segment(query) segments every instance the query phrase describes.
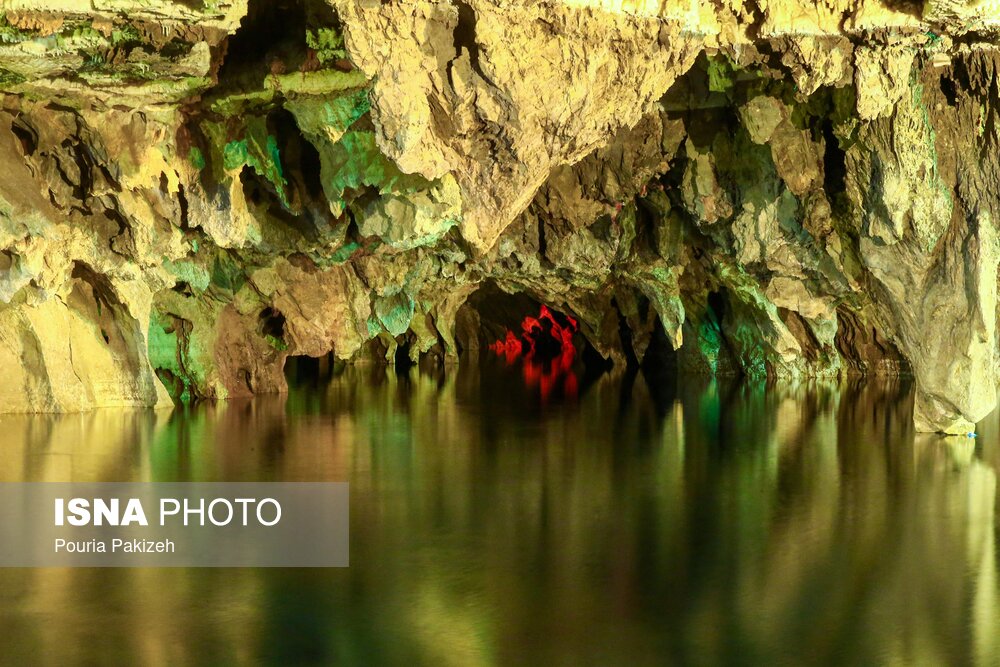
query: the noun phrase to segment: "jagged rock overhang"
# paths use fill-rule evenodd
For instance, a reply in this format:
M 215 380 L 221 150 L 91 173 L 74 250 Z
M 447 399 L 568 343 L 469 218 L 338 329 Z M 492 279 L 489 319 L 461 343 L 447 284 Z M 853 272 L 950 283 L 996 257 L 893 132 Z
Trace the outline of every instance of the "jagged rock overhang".
M 900 160 L 894 142 L 917 148 L 939 141 L 942 114 L 968 115 L 985 151 L 996 141 L 988 49 L 980 44 L 991 20 L 949 25 L 933 18 L 944 2 L 919 12 L 869 3 L 846 19 L 842 11 L 791 16 L 789 3 L 770 3 L 764 12 L 711 5 L 693 31 L 683 15 L 652 19 L 650 4 L 589 3 L 586 9 L 555 2 L 541 8 L 510 4 L 517 12 L 551 11 L 563 45 L 586 43 L 596 12 L 628 39 L 645 35 L 669 56 L 671 78 L 707 73 L 709 97 L 697 101 L 745 130 L 746 154 L 759 156 L 775 192 L 754 204 L 757 215 L 747 216 L 741 192 L 731 193 L 732 167 L 719 164 L 712 134 L 675 121 L 676 99 L 655 112 L 663 79 L 644 92 L 650 104 L 609 97 L 632 112 L 586 137 L 589 127 L 563 122 L 558 108 L 540 133 L 584 137 L 574 143 L 445 145 L 463 160 L 479 160 L 478 149 L 500 169 L 460 179 L 413 177 L 383 135 L 398 96 L 381 76 L 370 94 L 367 70 L 338 69 L 336 35 L 314 33 L 316 63 L 305 50 L 249 62 L 261 78 L 244 91 L 239 74 L 221 69 L 225 41 L 209 40 L 207 78 L 186 92 L 184 111 L 142 82 L 82 83 L 46 77 L 32 81 L 34 98 L 14 97 L 11 127 L 32 177 L 47 178 L 48 202 L 29 207 L 35 215 L 52 204 L 101 241 L 74 250 L 110 284 L 139 326 L 150 317 L 149 348 L 162 377 L 181 394 L 223 397 L 282 388 L 279 365 L 287 353 L 356 355 L 371 338 L 413 337 L 417 355 L 448 344 L 449 324 L 470 292 L 492 277 L 577 313 L 609 357 L 624 348 L 604 320 L 614 310 L 646 327 L 650 311 L 670 341 L 713 361 L 715 373 L 728 364 L 781 375 L 832 366 L 804 352 L 817 348 L 849 365 L 868 358 L 898 369 L 901 357 L 927 361 L 917 370 L 936 428 L 957 414 L 976 415 L 988 401 L 955 394 L 956 383 L 926 373 L 962 334 L 927 340 L 924 315 L 901 317 L 906 301 L 891 292 L 908 257 L 922 252 L 937 274 L 943 264 L 922 246 L 899 245 L 907 217 L 861 221 L 879 243 L 854 250 L 855 236 L 839 233 L 842 261 L 868 267 L 846 282 L 846 291 L 879 301 L 843 300 L 843 285 L 819 290 L 804 274 L 745 271 L 770 247 L 756 235 L 763 210 L 790 220 L 814 237 L 828 238 L 825 212 L 848 194 L 861 192 L 873 164 L 889 165 L 894 184 L 916 178 L 927 192 L 893 190 L 888 201 L 922 224 L 919 241 L 946 239 L 950 253 L 973 258 L 974 274 L 942 295 L 939 308 L 971 284 L 980 299 L 956 310 L 956 319 L 981 322 L 989 300 L 990 239 L 977 230 L 988 229 L 989 203 L 976 200 L 991 172 L 962 181 L 976 184 L 947 219 L 935 191 L 948 184 L 947 162 L 937 168 L 936 149 Z M 523 39 L 497 44 L 504 25 L 497 3 L 469 1 L 464 15 L 453 3 L 384 3 L 379 11 L 427 11 L 439 29 L 447 87 L 513 107 L 503 120 L 520 122 L 524 98 L 497 67 Z M 857 140 L 828 122 L 816 134 L 794 124 L 794 115 L 816 92 L 849 86 L 862 90 L 853 108 L 870 127 L 874 156 L 839 149 L 840 142 Z M 71 269 L 38 269 L 37 258 L 55 251 L 29 234 L 5 249 L 20 295 L 32 308 L 70 290 Z M 790 75 L 799 90 L 731 101 L 749 67 Z M 637 138 L 658 135 L 663 169 L 634 162 Z M 472 230 L 469 213 L 482 195 L 504 206 L 505 213 Z M 618 252 L 622 245 L 656 252 L 629 267 Z M 950 72 L 955 57 L 965 70 L 950 87 L 926 72 Z M 728 327 L 737 362 L 720 361 L 721 332 Z M 910 136 L 881 140 L 891 120 L 916 129 Z M 287 319 L 280 336 L 260 324 L 271 310 Z M 346 100 L 331 124 L 323 115 L 328 96 Z M 494 137 L 496 126 L 473 124 L 463 128 L 471 137 Z M 605 184 L 595 189 L 593 177 L 632 159 Z M 434 117 L 453 121 L 459 107 L 437 106 Z M 917 64 L 923 96 L 917 100 L 909 74 Z M 987 363 L 981 344 L 960 352 Z M 925 269 L 903 297 L 926 287 Z M 943 237 L 932 230 L 943 219 L 954 229 Z M 812 212 L 804 221 L 786 212 L 801 206 Z M 456 129 L 435 126 L 432 144 Z M 729 224 L 740 232 L 728 239 L 715 228 Z M 639 72 L 623 68 L 615 82 L 628 81 Z M 100 130 L 104 124 L 128 129 L 116 136 Z M 971 340 L 991 339 L 986 323 Z M 745 121 L 757 116 L 776 121 L 762 126 Z M 348 20 L 348 33 L 369 28 Z M 13 93 L 28 81 L 8 82 Z M 146 274 L 137 281 L 133 260 Z

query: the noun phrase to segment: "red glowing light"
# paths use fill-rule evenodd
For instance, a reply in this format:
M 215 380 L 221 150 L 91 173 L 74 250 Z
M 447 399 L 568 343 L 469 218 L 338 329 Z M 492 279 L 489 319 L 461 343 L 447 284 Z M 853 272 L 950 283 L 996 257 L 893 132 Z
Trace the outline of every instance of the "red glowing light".
M 560 322 L 547 306 L 542 305 L 538 317 L 526 316 L 522 322 L 522 336 L 518 336 L 508 329 L 504 340 L 496 340 L 489 348 L 499 356 L 504 356 L 509 366 L 523 354 L 523 375 L 526 386 L 539 388 L 544 403 L 555 389 L 561 382 L 565 396 L 575 398 L 578 390 L 578 382 L 572 367 L 575 357 L 574 335 L 579 329 L 577 320 L 569 316 L 562 316 L 566 324 Z M 539 343 L 547 343 L 551 349 L 554 341 L 558 354 L 546 360 L 537 359 Z
M 497 340 L 488 347 L 499 356 L 505 356 L 507 364 L 510 365 L 519 357 L 523 349 L 523 342 L 512 331 L 508 330 L 506 336 L 505 340 Z

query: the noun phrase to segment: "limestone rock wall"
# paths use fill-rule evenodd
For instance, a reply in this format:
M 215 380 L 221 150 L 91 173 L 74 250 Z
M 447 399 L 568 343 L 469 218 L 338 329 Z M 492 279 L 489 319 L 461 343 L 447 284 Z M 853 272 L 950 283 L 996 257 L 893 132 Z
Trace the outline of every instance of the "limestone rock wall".
M 277 0 L 266 2 L 1 0 L 0 10 L 0 365 L 0 411 L 77 410 L 106 405 L 155 405 L 284 390 L 287 357 L 390 358 L 402 348 L 411 358 L 447 361 L 479 345 L 475 293 L 486 286 L 549 304 L 579 318 L 583 335 L 597 353 L 617 363 L 669 363 L 683 373 L 742 373 L 752 378 L 912 373 L 917 383 L 916 422 L 919 429 L 965 432 L 996 405 L 997 345 L 1000 11 L 997 3 L 746 0 L 707 2 L 580 0 Z

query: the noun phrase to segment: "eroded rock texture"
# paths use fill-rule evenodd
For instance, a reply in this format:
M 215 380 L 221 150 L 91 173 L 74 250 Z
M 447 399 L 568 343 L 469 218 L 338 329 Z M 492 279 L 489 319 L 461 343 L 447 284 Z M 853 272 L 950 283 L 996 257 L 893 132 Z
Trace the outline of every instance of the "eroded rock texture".
M 288 357 L 453 359 L 483 346 L 507 293 L 573 314 L 593 351 L 619 364 L 673 364 L 682 373 L 745 374 L 753 378 L 913 373 L 917 383 L 916 422 L 920 429 L 964 433 L 996 405 L 1000 101 L 998 89 L 1000 10 L 996 3 L 745 0 L 699 3 L 652 0 L 271 0 L 267 1 L 3 0 L 0 27 L 0 358 L 0 411 L 69 410 L 282 391 Z

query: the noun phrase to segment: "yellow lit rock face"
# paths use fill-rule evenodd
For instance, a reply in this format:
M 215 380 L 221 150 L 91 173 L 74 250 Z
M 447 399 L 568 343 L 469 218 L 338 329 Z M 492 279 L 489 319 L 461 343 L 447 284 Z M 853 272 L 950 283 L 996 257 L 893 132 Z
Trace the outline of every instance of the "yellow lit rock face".
M 648 106 L 660 98 L 678 76 L 690 67 L 700 48 L 701 38 L 684 32 L 684 22 L 658 20 L 640 9 L 653 3 L 627 3 L 609 10 L 607 2 L 552 4 L 483 2 L 454 5 L 434 2 L 375 4 L 344 2 L 337 6 L 347 25 L 348 45 L 359 67 L 376 82 L 373 95 L 379 123 L 379 145 L 403 170 L 433 179 L 453 172 L 460 183 L 465 203 L 462 234 L 480 253 L 490 249 L 503 231 L 528 205 L 553 168 L 575 162 L 605 143 L 620 128 L 635 126 Z
M 916 380 L 918 429 L 966 432 L 996 404 L 998 108 L 1000 9 L 995 0 L 972 2 L 585 0 L 440 0 L 248 2 L 1 0 L 0 10 L 0 291 L 0 411 L 77 410 L 99 406 L 232 397 L 285 390 L 283 368 L 289 356 L 383 359 L 403 348 L 412 359 L 446 360 L 485 343 L 492 316 L 479 288 L 520 293 L 577 317 L 590 346 L 610 360 L 673 357 L 682 372 L 788 377 L 912 373 Z
M 155 1 L 131 0 L 3 0 L 0 7 L 8 16 L 17 17 L 18 22 L 40 21 L 43 16 L 60 19 L 83 17 L 111 21 L 120 17 L 124 12 L 131 20 L 159 22 L 168 29 L 176 25 L 196 25 L 201 28 L 234 32 L 247 12 L 247 0 L 220 0 L 216 2 L 199 3 L 171 0 Z
M 126 406 L 169 405 L 169 397 L 156 379 L 145 357 L 145 338 L 136 319 L 132 330 L 121 330 L 112 319 L 110 329 L 102 326 L 96 313 L 87 311 L 92 294 L 73 291 L 65 304 L 54 298 L 34 307 L 7 308 L 0 315 L 0 327 L 6 332 L 17 332 L 21 339 L 0 338 L 0 366 L 13 372 L 7 378 L 0 400 L 8 412 L 70 412 L 110 406 Z

